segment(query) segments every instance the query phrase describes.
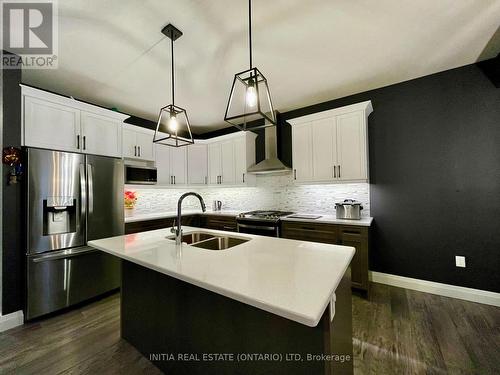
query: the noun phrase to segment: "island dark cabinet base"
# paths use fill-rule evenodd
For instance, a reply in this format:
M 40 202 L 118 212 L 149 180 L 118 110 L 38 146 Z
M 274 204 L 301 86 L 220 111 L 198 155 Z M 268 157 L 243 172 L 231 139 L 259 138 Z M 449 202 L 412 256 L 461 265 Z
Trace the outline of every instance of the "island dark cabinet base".
M 330 322 L 330 312 L 328 306 L 317 327 L 309 327 L 198 287 L 127 261 L 122 261 L 121 316 L 121 335 L 166 374 L 253 374 L 308 374 L 352 374 L 352 325 L 350 275 L 348 270 L 336 291 L 336 305 L 334 319 Z M 324 360 L 325 355 L 330 355 L 330 360 Z

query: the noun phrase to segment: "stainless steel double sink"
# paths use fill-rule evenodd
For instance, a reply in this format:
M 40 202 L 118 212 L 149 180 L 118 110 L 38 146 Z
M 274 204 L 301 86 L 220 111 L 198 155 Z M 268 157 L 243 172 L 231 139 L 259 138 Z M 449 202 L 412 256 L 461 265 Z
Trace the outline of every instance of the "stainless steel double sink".
M 190 232 L 182 236 L 182 242 L 192 246 L 210 250 L 224 250 L 241 244 L 249 241 L 249 239 L 219 235 L 203 232 Z M 170 236 L 166 238 L 175 240 L 175 236 Z

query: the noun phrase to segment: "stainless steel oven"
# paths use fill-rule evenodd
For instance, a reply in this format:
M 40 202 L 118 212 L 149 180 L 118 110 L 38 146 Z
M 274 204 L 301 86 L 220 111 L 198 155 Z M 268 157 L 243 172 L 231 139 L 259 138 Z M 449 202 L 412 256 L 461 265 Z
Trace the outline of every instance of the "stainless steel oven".
M 292 212 L 274 211 L 252 211 L 250 212 L 242 213 L 237 218 L 237 228 L 238 232 L 272 237 L 280 237 L 280 217 L 292 214 Z

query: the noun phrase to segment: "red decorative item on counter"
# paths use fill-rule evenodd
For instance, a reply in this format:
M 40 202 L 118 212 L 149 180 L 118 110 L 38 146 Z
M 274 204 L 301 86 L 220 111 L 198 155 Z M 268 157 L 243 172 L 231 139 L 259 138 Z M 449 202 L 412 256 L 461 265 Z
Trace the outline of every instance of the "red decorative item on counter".
M 125 208 L 132 209 L 133 209 L 137 200 L 137 193 L 133 191 L 125 191 L 124 194 L 124 204 Z

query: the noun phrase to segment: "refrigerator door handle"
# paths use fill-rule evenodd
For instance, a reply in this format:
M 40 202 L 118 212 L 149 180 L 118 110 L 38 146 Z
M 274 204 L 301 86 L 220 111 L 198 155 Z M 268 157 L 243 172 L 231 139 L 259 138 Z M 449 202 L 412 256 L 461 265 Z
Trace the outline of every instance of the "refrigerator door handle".
M 93 195 L 94 191 L 93 190 L 93 171 L 92 166 L 91 164 L 87 164 L 87 168 L 88 192 L 88 210 L 89 214 L 93 214 L 93 205 L 94 207 L 93 200 L 94 202 Z
M 86 211 L 87 199 L 87 191 L 85 169 L 85 165 L 81 164 L 80 167 L 80 193 L 81 197 L 80 208 L 82 219 L 85 220 Z
M 94 252 L 98 251 L 97 249 L 87 246 L 80 248 L 76 249 L 64 250 L 53 252 L 46 254 L 38 255 L 31 260 L 36 263 L 47 261 L 62 259 L 74 257 L 80 255 Z

